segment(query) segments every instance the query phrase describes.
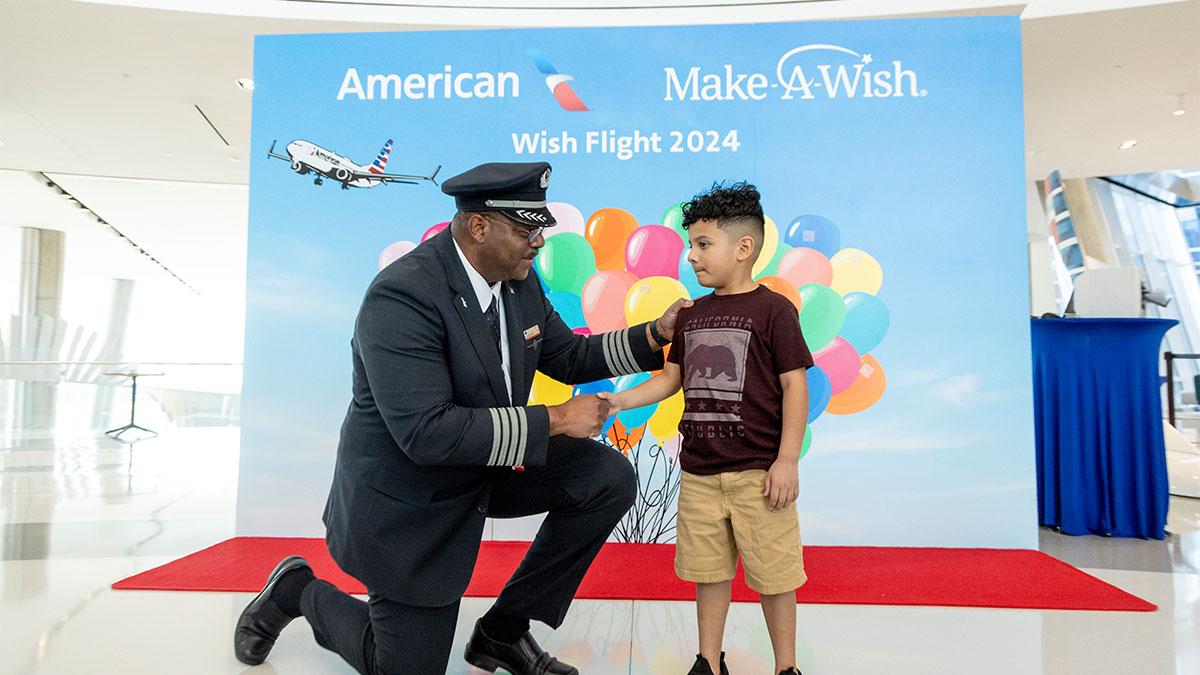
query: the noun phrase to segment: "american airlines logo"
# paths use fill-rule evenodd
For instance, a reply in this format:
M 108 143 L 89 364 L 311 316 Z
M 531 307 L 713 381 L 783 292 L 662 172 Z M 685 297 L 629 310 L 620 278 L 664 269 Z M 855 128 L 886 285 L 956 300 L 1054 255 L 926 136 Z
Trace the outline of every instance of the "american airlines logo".
M 764 100 L 775 93 L 780 100 L 887 98 L 919 98 L 927 96 L 927 91 L 919 87 L 917 73 L 905 67 L 901 59 L 877 64 L 872 55 L 833 44 L 807 44 L 789 50 L 778 59 L 774 73 L 738 72 L 730 63 L 718 72 L 705 72 L 698 66 L 682 71 L 674 67 L 664 67 L 665 83 L 664 101 L 729 101 Z
M 589 110 L 576 93 L 569 83 L 575 79 L 571 76 L 560 72 L 555 68 L 541 51 L 536 49 L 526 49 L 527 52 L 533 60 L 536 68 L 545 78 L 546 85 L 562 109 L 571 112 L 584 112 Z

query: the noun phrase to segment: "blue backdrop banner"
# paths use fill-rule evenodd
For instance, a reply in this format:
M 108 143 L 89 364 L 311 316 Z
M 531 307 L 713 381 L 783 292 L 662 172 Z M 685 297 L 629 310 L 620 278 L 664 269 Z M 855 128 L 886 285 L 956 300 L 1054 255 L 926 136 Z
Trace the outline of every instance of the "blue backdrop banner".
M 554 168 L 548 199 L 560 225 L 552 229 L 535 267 L 560 315 L 581 334 L 613 330 L 654 315 L 674 297 L 706 294 L 690 269 L 678 205 L 718 181 L 749 180 L 759 187 L 768 219 L 766 244 L 754 272 L 762 283 L 792 299 L 817 362 L 808 379 L 812 395 L 798 504 L 809 543 L 1029 547 L 1036 544 L 1019 24 L 1015 16 L 989 18 L 720 26 L 261 36 L 256 40 L 243 436 L 238 509 L 239 534 L 316 536 L 350 388 L 349 338 L 361 296 L 377 271 L 440 230 L 453 214 L 453 202 L 436 187 L 444 179 L 487 161 L 549 161 Z M 605 436 L 642 468 L 642 509 L 617 534 L 628 540 L 670 540 L 681 402 L 678 398 L 612 419 Z M 531 398 L 534 404 L 560 403 L 573 389 L 539 375 Z M 489 531 L 497 538 L 530 538 L 531 527 L 498 523 Z M 638 377 L 588 385 L 611 390 L 635 385 Z

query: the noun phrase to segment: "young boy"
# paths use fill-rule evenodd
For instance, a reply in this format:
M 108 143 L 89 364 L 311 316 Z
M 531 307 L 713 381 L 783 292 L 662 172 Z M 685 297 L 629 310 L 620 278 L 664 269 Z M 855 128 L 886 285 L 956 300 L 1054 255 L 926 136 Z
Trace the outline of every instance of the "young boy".
M 676 571 L 680 578 L 696 582 L 700 654 L 688 675 L 727 675 L 722 639 L 739 552 L 748 585 L 759 593 L 775 659 L 775 673 L 795 675 L 796 589 L 806 581 L 795 502 L 798 492 L 797 463 L 806 426 L 808 406 L 805 369 L 814 363 L 802 336 L 795 305 L 752 279 L 752 268 L 763 246 L 764 222 L 759 192 L 752 184 L 740 183 L 727 187 L 717 185 L 682 207 L 691 247 L 687 257 L 701 285 L 714 290 L 680 311 L 668 360 L 661 374 L 626 392 L 606 395 L 614 412 L 660 401 L 683 388 L 686 407 L 679 427 L 684 439 L 679 457 L 683 472 L 678 506 Z

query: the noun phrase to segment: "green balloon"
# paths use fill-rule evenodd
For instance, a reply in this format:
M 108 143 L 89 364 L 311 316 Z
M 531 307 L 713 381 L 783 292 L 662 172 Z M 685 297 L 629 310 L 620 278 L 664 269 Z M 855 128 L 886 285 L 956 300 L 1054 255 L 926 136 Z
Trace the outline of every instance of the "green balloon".
M 770 262 L 759 276 L 773 276 L 778 274 L 778 267 L 785 253 L 793 248 L 780 240 L 776 251 Z
M 806 429 L 803 438 L 801 451 L 798 460 L 802 459 L 807 455 L 812 443 L 812 428 L 810 424 Z
M 538 274 L 551 291 L 563 291 L 580 295 L 585 283 L 596 271 L 594 253 L 590 245 L 583 236 L 575 233 L 560 233 L 547 238 L 543 247 L 535 259 Z
M 814 352 L 828 344 L 841 331 L 845 318 L 845 308 L 841 296 L 828 286 L 813 283 L 802 286 L 799 290 L 801 299 L 800 324 L 804 338 L 810 350 Z
M 661 225 L 668 227 L 675 231 L 682 239 L 685 243 L 685 248 L 688 241 L 689 241 L 687 232 L 682 226 L 683 219 L 682 204 L 674 204 L 662 214 L 661 221 Z

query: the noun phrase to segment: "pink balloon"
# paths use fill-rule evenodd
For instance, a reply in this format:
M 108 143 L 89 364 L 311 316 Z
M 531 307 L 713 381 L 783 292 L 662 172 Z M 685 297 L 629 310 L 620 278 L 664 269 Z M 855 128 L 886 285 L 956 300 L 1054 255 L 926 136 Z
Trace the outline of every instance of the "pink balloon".
M 646 225 L 637 228 L 628 238 L 625 250 L 626 269 L 639 278 L 655 276 L 666 276 L 678 280 L 678 261 L 684 248 L 683 240 L 673 229 L 659 225 Z
M 448 221 L 439 223 L 429 228 L 423 235 L 420 241 L 423 242 L 444 230 L 450 224 Z
M 580 211 L 572 205 L 564 202 L 549 202 L 546 206 L 557 221 L 551 232 L 556 233 L 570 232 L 584 236 L 585 220 Z
M 836 395 L 850 387 L 857 378 L 860 364 L 860 356 L 851 344 L 840 337 L 835 337 L 830 343 L 815 353 L 814 358 L 816 363 L 829 378 L 832 394 Z
M 797 247 L 784 254 L 779 264 L 776 275 L 782 278 L 797 288 L 810 283 L 815 283 L 827 286 L 831 285 L 833 274 L 831 262 L 824 254 L 815 249 L 804 247 Z
M 587 327 L 594 333 L 601 333 L 619 329 L 625 327 L 625 319 L 624 302 L 629 290 L 638 279 L 632 274 L 623 270 L 605 270 L 593 274 L 584 285 L 581 294 L 582 307 Z
M 573 333 L 586 336 L 590 336 L 592 334 L 590 328 L 586 327 L 581 327 L 573 328 L 572 331 Z
M 387 246 L 381 253 L 378 261 L 379 269 L 382 270 L 396 260 L 402 257 L 416 248 L 416 244 L 409 241 L 400 241 Z

